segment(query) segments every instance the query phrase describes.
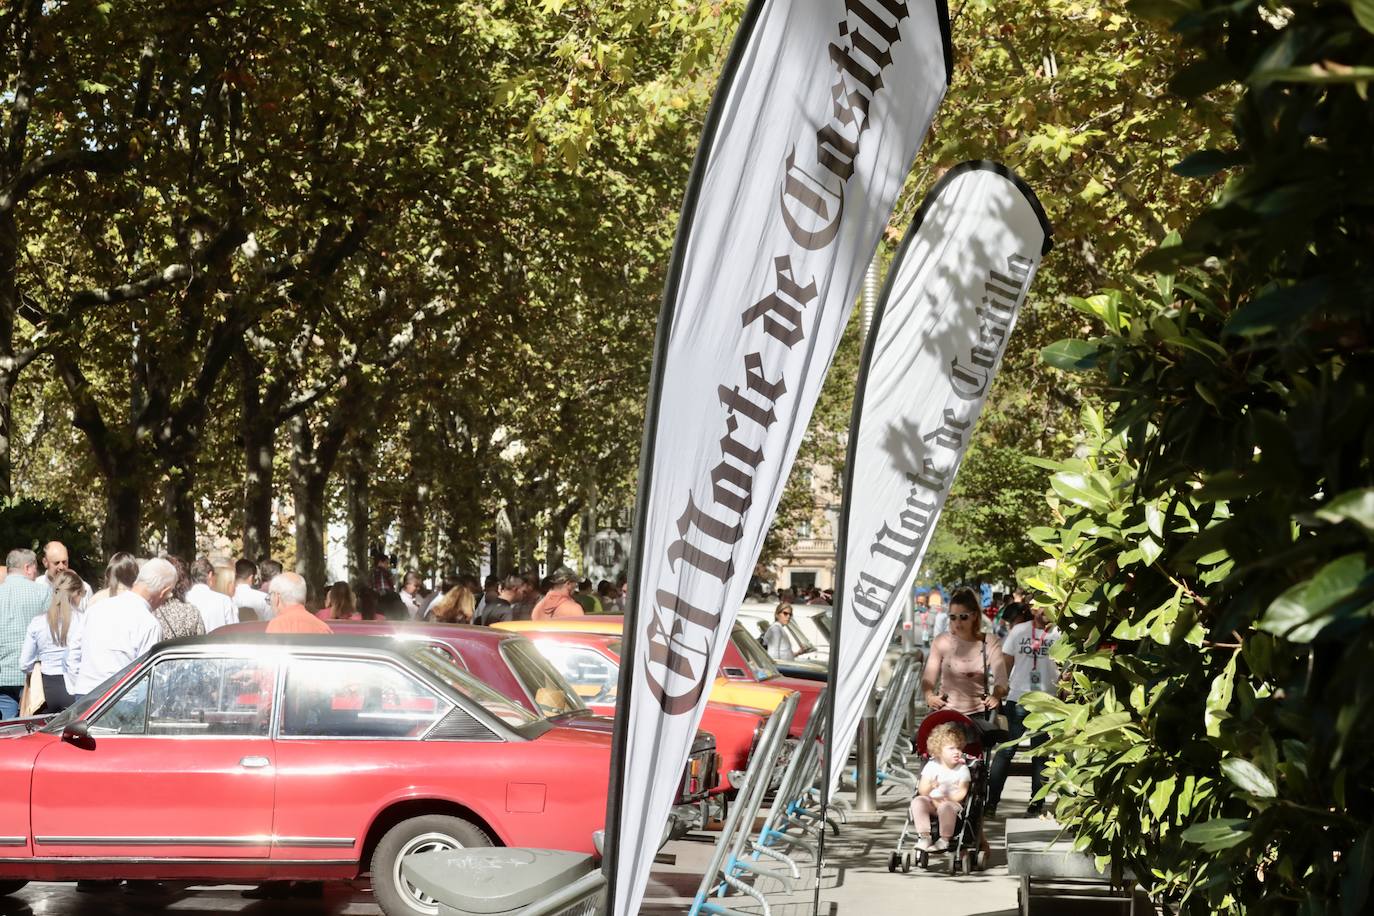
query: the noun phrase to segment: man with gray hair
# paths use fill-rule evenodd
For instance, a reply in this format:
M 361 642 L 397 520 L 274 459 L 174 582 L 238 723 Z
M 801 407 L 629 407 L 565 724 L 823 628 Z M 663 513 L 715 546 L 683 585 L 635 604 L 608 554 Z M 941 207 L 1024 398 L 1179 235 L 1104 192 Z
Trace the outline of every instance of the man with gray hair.
M 292 572 L 283 572 L 274 576 L 270 584 L 268 596 L 273 615 L 266 627 L 267 633 L 331 633 L 332 629 L 327 623 L 308 611 L 304 606 L 307 595 L 307 585 L 302 576 Z
M 33 618 L 45 611 L 49 602 L 48 590 L 37 582 L 37 559 L 34 551 L 22 547 L 9 551 L 6 562 L 7 572 L 4 582 L 0 582 L 0 719 L 12 719 L 18 716 L 25 676 L 20 666 L 20 657 L 28 627 Z
M 71 640 L 67 676 L 69 691 L 75 698 L 92 690 L 153 647 L 161 639 L 161 626 L 152 611 L 166 601 L 177 582 L 177 571 L 167 560 L 154 558 L 142 562 L 139 573 L 131 588 L 89 607 L 79 632 Z

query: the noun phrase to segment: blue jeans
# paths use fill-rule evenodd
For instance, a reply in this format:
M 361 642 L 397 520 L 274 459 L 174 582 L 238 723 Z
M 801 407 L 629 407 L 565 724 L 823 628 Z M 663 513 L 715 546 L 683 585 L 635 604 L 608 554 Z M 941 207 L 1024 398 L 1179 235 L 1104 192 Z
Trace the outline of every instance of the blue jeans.
M 994 807 L 998 805 L 1016 748 L 1012 746 L 996 752 L 991 764 L 989 774 L 988 807 Z M 1007 718 L 1009 740 L 1018 741 L 1026 732 L 1024 721 L 1029 712 L 1022 705 L 1007 701 L 1001 707 Z M 1045 782 L 1045 758 L 1032 756 L 1032 799 Z M 1029 741 L 1032 750 L 1048 741 L 1048 735 L 1036 732 Z
M 0 719 L 8 720 L 17 718 L 19 714 L 20 704 L 23 688 L 22 686 L 6 686 L 0 688 Z

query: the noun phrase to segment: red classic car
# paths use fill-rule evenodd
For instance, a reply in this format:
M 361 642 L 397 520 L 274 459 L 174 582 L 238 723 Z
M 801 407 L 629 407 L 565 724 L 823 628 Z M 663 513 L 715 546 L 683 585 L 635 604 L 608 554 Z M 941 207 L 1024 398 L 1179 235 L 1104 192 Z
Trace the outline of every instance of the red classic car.
M 500 693 L 539 716 L 577 720 L 578 727 L 613 732 L 614 703 L 588 706 L 579 692 L 530 640 L 519 633 L 489 627 L 439 623 L 379 621 L 328 621 L 336 634 L 384 636 L 415 646 L 423 646 L 442 655 Z M 718 747 L 719 739 L 710 729 L 698 730 L 679 792 L 674 833 L 690 828 L 697 814 L 686 807 L 699 803 L 718 786 L 722 768 Z M 264 632 L 265 622 L 251 622 L 220 628 L 215 634 Z M 762 721 L 750 711 L 752 723 Z
M 400 860 L 417 851 L 499 844 L 594 852 L 593 833 L 604 825 L 610 741 L 603 728 L 535 716 L 429 649 L 378 637 L 229 634 L 164 642 L 54 718 L 9 721 L 0 731 L 0 891 L 13 892 L 29 880 L 128 879 L 259 881 L 282 879 L 352 879 L 370 871 L 375 895 L 387 916 L 430 916 L 438 906 L 401 875 Z

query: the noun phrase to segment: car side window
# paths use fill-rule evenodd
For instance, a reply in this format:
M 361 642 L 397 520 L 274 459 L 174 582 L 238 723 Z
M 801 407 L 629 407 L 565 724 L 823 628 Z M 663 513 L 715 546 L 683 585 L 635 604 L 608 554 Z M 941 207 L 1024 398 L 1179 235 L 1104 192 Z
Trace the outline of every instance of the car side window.
M 166 736 L 266 736 L 269 730 L 276 677 L 275 664 L 250 658 L 212 658 L 196 657 L 169 659 L 158 663 L 152 671 L 147 734 Z
M 118 735 L 145 735 L 149 676 L 145 674 L 138 681 L 125 691 L 115 703 L 100 712 L 89 724 L 90 733 L 97 736 Z
M 618 666 L 601 654 L 589 648 L 559 644 L 551 641 L 541 640 L 537 642 L 539 649 L 583 700 L 589 703 L 614 703 L 618 684 Z
M 369 660 L 297 658 L 291 661 L 287 676 L 280 737 L 392 739 L 419 737 L 452 707 L 450 702 L 413 676 L 388 663 Z
M 429 654 L 443 661 L 449 662 L 464 671 L 470 671 L 465 661 L 460 655 L 455 652 L 451 652 L 444 647 L 433 643 L 427 643 L 422 646 L 420 650 Z

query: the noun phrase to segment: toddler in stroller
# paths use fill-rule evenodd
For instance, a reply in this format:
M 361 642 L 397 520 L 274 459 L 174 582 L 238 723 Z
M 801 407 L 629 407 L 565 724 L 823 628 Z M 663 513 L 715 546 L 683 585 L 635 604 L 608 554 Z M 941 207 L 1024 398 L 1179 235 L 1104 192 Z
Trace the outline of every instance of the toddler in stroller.
M 985 846 L 982 831 L 982 818 L 987 786 L 987 763 L 984 752 L 990 745 L 979 725 L 963 714 L 947 709 L 932 714 L 923 721 L 917 735 L 916 749 L 924 761 L 917 792 L 911 802 L 908 821 L 889 862 L 889 870 L 894 871 L 899 865 L 908 872 L 913 857 L 922 868 L 928 867 L 929 855 L 950 852 L 950 873 L 970 872 L 983 866 Z M 932 839 L 932 823 L 938 825 L 938 838 Z

